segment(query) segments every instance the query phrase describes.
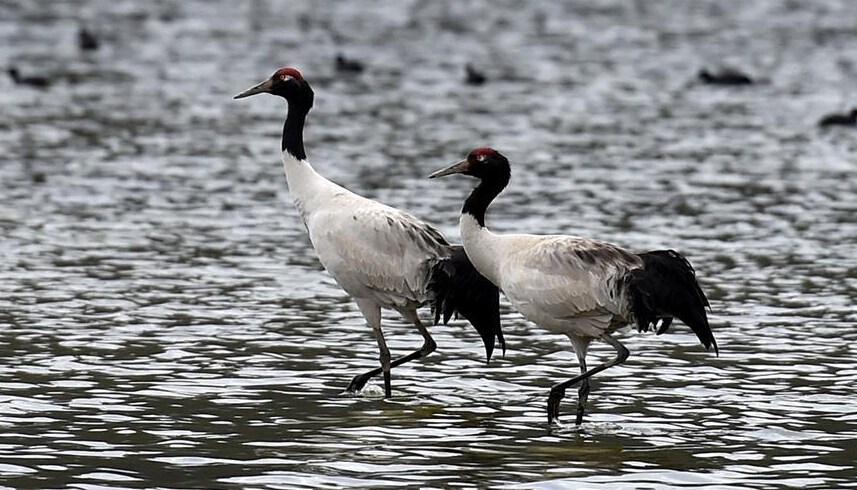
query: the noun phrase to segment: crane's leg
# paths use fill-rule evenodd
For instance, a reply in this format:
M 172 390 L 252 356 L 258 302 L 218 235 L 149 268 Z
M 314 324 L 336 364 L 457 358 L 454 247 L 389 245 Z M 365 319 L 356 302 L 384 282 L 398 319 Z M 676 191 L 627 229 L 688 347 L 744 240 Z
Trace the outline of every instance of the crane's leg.
M 379 359 L 382 366 L 368 372 L 354 377 L 349 385 L 346 389 L 347 392 L 355 392 L 361 390 L 368 380 L 379 373 L 383 372 L 384 376 L 385 397 L 391 397 L 391 359 L 390 352 L 386 344 L 381 327 L 381 311 L 380 306 L 370 300 L 360 299 L 356 299 L 357 305 L 367 322 L 372 327 L 379 349 Z
M 564 396 L 567 388 L 577 383 L 583 381 L 579 390 L 579 403 L 576 421 L 577 426 L 581 424 L 585 410 L 585 405 L 589 392 L 589 378 L 593 375 L 615 365 L 619 364 L 625 361 L 629 355 L 628 349 L 617 340 L 607 334 L 603 334 L 599 338 L 614 347 L 617 352 L 617 356 L 613 359 L 597 366 L 590 370 L 586 370 L 585 361 L 582 357 L 586 354 L 578 355 L 581 367 L 582 374 L 567 381 L 553 385 L 548 401 L 547 410 L 549 425 L 558 419 L 559 405 L 561 400 Z
M 590 390 L 590 382 L 588 377 L 582 380 L 578 392 L 579 395 L 578 400 L 578 409 L 576 419 L 576 425 L 580 425 L 582 422 L 586 404 Z M 578 356 L 581 375 L 586 374 L 587 368 L 585 358 L 585 353 L 579 353 Z
M 436 344 L 425 327 L 420 320 L 416 310 L 405 310 L 399 312 L 408 320 L 413 322 L 424 338 L 423 346 L 419 349 L 407 355 L 398 358 L 390 362 L 390 368 L 396 367 L 412 360 L 424 357 L 436 350 Z M 383 368 L 376 368 L 372 370 L 354 377 L 345 391 L 350 393 L 359 391 L 364 387 L 368 380 L 382 372 Z M 387 374 L 385 374 L 385 385 L 387 384 L 386 379 Z M 384 339 L 382 333 L 380 338 Z M 380 325 L 377 331 L 380 332 Z M 391 396 L 389 393 L 385 396 Z
M 421 348 L 405 356 L 399 358 L 393 361 L 394 367 L 409 361 L 427 356 L 436 350 L 436 344 L 425 326 L 420 321 L 417 311 L 415 310 L 400 310 L 401 314 L 415 325 L 424 339 L 424 342 Z

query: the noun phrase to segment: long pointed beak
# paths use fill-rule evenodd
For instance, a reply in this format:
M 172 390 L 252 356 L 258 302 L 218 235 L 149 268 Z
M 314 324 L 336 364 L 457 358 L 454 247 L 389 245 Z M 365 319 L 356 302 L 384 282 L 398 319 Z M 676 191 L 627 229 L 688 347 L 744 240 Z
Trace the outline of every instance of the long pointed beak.
M 238 99 L 250 96 L 261 93 L 269 92 L 273 84 L 273 80 L 269 78 L 261 83 L 242 92 L 234 97 L 234 99 Z
M 469 170 L 470 163 L 465 159 L 443 169 L 437 171 L 429 175 L 429 178 L 432 179 L 445 176 L 459 173 L 463 173 Z

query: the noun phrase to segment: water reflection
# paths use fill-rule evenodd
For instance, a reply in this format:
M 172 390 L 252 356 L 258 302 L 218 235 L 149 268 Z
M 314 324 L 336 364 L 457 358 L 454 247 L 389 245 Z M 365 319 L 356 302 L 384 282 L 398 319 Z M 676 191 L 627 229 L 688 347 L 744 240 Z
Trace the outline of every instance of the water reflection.
M 701 488 L 844 487 L 854 481 L 855 397 L 855 257 L 857 190 L 852 174 L 857 135 L 846 128 L 822 132 L 814 125 L 820 115 L 843 107 L 855 64 L 851 3 L 734 5 L 603 1 L 577 4 L 386 2 L 373 8 L 324 2 L 301 4 L 200 2 L 128 4 L 92 2 L 10 3 L 0 24 L 1 52 L 25 72 L 57 77 L 47 93 L 6 83 L 0 94 L 0 183 L 0 482 L 9 488 L 368 487 Z M 284 105 L 268 97 L 232 106 L 233 93 L 283 64 L 295 64 L 314 80 L 318 96 L 307 130 L 309 156 L 324 174 L 366 195 L 429 218 L 451 237 L 457 237 L 457 214 L 469 182 L 429 183 L 426 174 L 478 144 L 493 144 L 511 157 L 517 176 L 491 214 L 493 229 L 573 233 L 605 239 L 639 250 L 676 246 L 692 259 L 713 302 L 712 323 L 722 347 L 719 359 L 702 351 L 686 328 L 662 337 L 630 334 L 630 361 L 596 377 L 586 424 L 546 430 L 543 411 L 549 385 L 577 369 L 565 342 L 504 311 L 509 351 L 486 366 L 478 337 L 460 323 L 432 328 L 439 352 L 394 371 L 395 397 L 383 401 L 376 383 L 357 396 L 341 394 L 351 376 L 377 364 L 375 342 L 350 299 L 321 271 L 286 191 L 276 151 Z M 767 83 L 735 92 L 692 83 L 698 68 L 720 62 L 752 67 Z M 413 351 L 421 339 L 393 317 L 386 328 L 393 352 Z M 333 57 L 343 50 L 367 64 L 366 73 L 342 80 L 333 71 Z M 81 20 L 99 33 L 102 44 L 97 52 L 80 54 L 72 41 Z M 477 61 L 492 76 L 489 84 L 473 88 L 460 82 L 464 64 Z M 610 347 L 595 345 L 592 357 L 609 357 Z

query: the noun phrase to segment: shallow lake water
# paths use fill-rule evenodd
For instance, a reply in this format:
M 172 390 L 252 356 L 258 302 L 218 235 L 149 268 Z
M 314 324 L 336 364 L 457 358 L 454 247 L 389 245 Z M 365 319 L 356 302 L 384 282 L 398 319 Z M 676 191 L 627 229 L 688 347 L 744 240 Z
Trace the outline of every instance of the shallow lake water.
M 0 488 L 437 488 L 464 487 L 632 489 L 855 488 L 857 433 L 857 130 L 815 126 L 822 115 L 854 106 L 857 69 L 857 4 L 850 2 L 582 1 L 578 2 L 276 1 L 2 1 L 0 60 L 27 75 L 50 76 L 54 85 L 44 90 L 0 82 Z M 501 301 L 508 349 L 486 364 L 479 336 L 462 321 L 431 327 L 438 352 L 393 370 L 393 398 L 384 400 L 377 380 L 356 397 L 341 393 L 352 376 L 377 365 L 377 346 L 355 305 L 320 267 L 289 197 L 279 157 L 279 138 L 286 103 L 268 95 L 234 102 L 231 97 L 283 66 L 299 67 L 317 92 L 306 130 L 308 157 L 321 173 L 355 191 L 421 216 L 457 242 L 458 211 L 472 181 L 425 179 L 430 172 L 458 160 L 475 146 L 493 145 L 513 161 L 513 181 L 488 213 L 493 230 L 576 234 L 604 239 L 638 251 L 673 247 L 690 258 L 711 301 L 710 317 L 721 355 L 706 352 L 683 324 L 662 336 L 629 332 L 621 337 L 632 353 L 626 363 L 595 376 L 585 423 L 573 426 L 574 389 L 561 406 L 562 426 L 548 430 L 544 409 L 549 386 L 578 373 L 568 340 L 531 325 Z M 697 70 L 725 65 L 743 68 L 761 82 L 741 89 L 697 84 Z M 421 337 L 389 311 L 384 326 L 394 355 L 418 348 Z M 333 70 L 337 52 L 362 61 L 367 71 L 345 76 Z M 75 45 L 80 24 L 99 34 L 101 49 L 83 53 Z M 489 77 L 484 87 L 464 85 L 463 65 L 470 62 Z M 589 365 L 612 356 L 611 347 L 594 343 Z

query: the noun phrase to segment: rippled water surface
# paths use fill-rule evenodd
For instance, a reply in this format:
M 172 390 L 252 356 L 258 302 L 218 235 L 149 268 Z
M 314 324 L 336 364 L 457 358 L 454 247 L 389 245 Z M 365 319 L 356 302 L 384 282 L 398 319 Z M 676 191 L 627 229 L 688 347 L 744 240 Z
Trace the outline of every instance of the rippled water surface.
M 676 488 L 854 488 L 857 432 L 857 308 L 857 132 L 850 128 L 819 130 L 818 117 L 856 104 L 857 4 L 850 2 L 589 1 L 537 3 L 472 1 L 93 2 L 0 2 L 0 61 L 55 81 L 47 91 L 15 85 L 3 75 L 0 85 L 0 486 L 7 488 L 244 488 L 349 487 Z M 502 303 L 509 350 L 485 365 L 480 338 L 461 321 L 431 328 L 440 349 L 428 358 L 393 370 L 394 397 L 383 401 L 377 381 L 356 397 L 340 394 L 353 374 L 375 367 L 378 347 L 355 306 L 321 269 L 289 198 L 277 151 L 285 103 L 267 95 L 234 102 L 230 97 L 286 64 L 299 67 L 317 91 L 306 134 L 308 154 L 320 172 L 362 194 L 423 216 L 458 241 L 457 213 L 472 181 L 428 181 L 426 175 L 484 144 L 496 146 L 513 160 L 513 181 L 489 213 L 489 226 L 498 231 L 564 232 L 605 239 L 633 249 L 677 248 L 692 260 L 712 303 L 711 321 L 722 354 L 706 353 L 683 325 L 664 336 L 627 333 L 630 360 L 595 377 L 586 422 L 573 427 L 574 391 L 562 405 L 565 426 L 548 431 L 544 410 L 548 388 L 578 371 L 566 338 L 540 331 Z M 699 85 L 694 78 L 700 67 L 740 66 L 762 82 L 740 90 Z M 393 314 L 386 314 L 386 334 L 394 354 L 418 348 L 421 337 Z M 349 77 L 334 73 L 333 58 L 339 52 L 366 62 L 367 72 Z M 101 49 L 82 54 L 74 38 L 81 23 L 100 34 Z M 467 61 L 490 77 L 482 88 L 462 84 Z M 591 364 L 612 355 L 610 347 L 596 343 L 590 353 Z

